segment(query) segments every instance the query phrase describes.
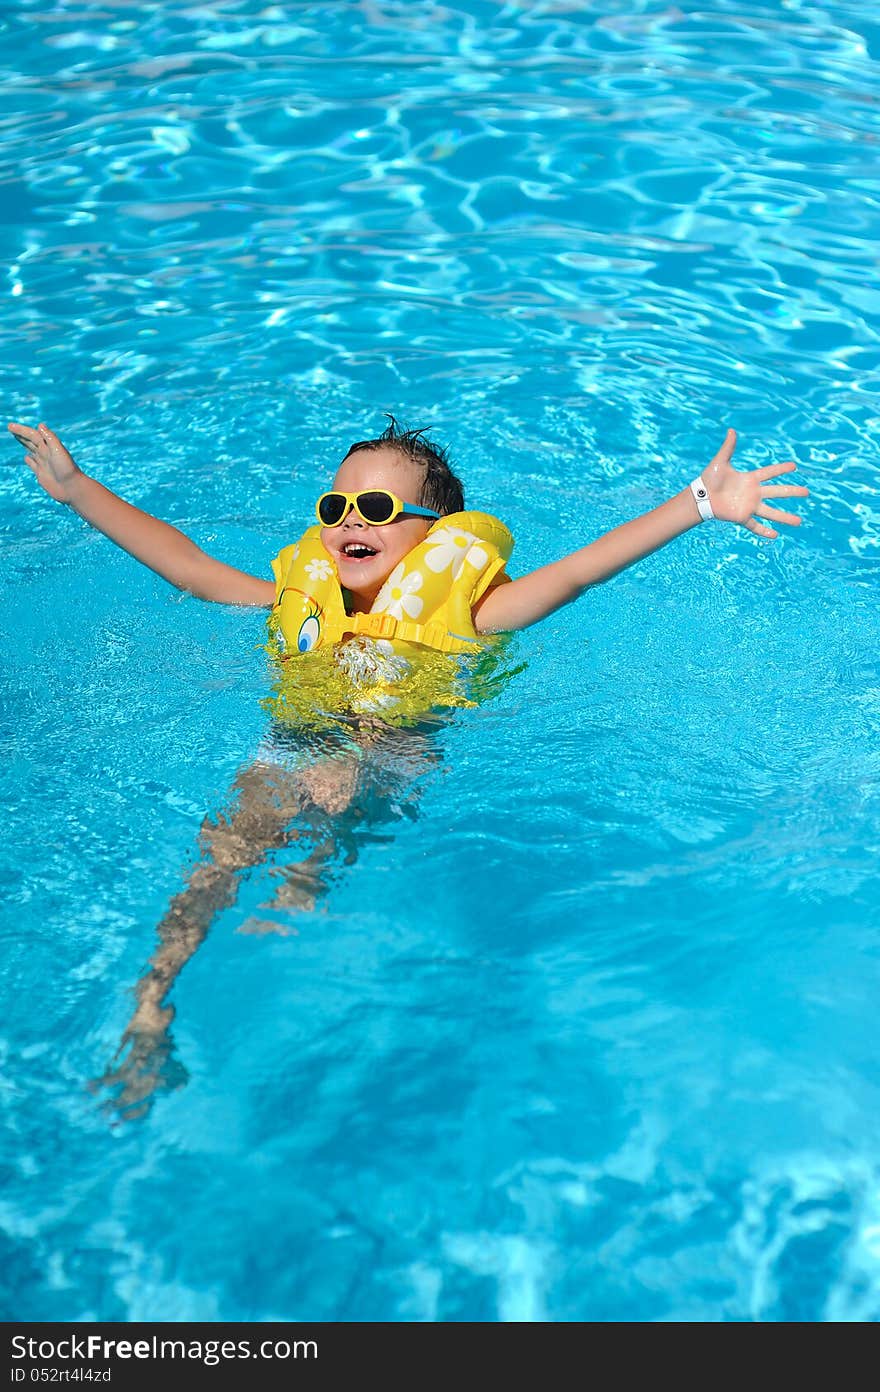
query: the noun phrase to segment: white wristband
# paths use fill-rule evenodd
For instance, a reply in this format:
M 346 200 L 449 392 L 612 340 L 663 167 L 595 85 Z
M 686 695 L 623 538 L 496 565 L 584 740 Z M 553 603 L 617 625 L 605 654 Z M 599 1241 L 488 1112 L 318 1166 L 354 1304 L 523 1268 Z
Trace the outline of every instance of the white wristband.
M 699 476 L 689 485 L 695 501 L 702 521 L 714 520 L 714 514 L 709 497 L 709 492 L 701 477 Z

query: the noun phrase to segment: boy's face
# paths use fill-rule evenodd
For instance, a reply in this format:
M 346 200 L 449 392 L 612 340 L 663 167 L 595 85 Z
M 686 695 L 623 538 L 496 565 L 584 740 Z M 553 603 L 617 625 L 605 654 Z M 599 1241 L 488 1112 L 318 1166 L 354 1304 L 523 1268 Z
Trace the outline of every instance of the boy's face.
M 357 596 L 369 609 L 387 578 L 402 559 L 423 540 L 433 520 L 427 518 L 402 514 L 390 523 L 379 527 L 366 524 L 352 508 L 340 526 L 321 529 L 321 541 L 336 565 L 341 586 Z M 358 451 L 347 457 L 339 467 L 333 483 L 334 489 L 350 493 L 381 489 L 392 492 L 404 502 L 419 504 L 424 472 L 418 465 L 391 448 Z M 368 547 L 372 554 L 360 559 L 347 554 L 347 549 L 357 545 Z

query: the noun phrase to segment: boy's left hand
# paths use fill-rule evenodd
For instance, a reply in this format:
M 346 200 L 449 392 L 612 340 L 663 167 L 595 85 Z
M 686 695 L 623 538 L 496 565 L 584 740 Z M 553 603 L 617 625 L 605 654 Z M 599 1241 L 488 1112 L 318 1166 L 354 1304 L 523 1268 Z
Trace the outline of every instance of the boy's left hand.
M 766 481 L 795 470 L 798 465 L 790 461 L 770 465 L 747 472 L 735 470 L 730 461 L 736 445 L 736 431 L 730 429 L 721 448 L 701 475 L 709 493 L 709 498 L 715 518 L 741 524 L 756 535 L 776 539 L 779 531 L 755 519 L 760 518 L 772 523 L 799 526 L 801 521 L 799 515 L 768 506 L 767 498 L 806 497 L 810 493 L 806 487 L 792 484 L 770 484 Z

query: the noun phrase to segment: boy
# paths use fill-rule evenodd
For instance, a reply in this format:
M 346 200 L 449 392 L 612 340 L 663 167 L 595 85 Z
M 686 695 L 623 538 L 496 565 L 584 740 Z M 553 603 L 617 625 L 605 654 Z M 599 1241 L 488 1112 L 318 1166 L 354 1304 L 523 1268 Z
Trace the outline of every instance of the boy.
M 130 1118 L 145 1112 L 157 1088 L 180 1085 L 186 1075 L 173 1058 L 170 1026 L 174 1011 L 164 1002 L 180 970 L 202 941 L 215 914 L 235 900 L 239 876 L 300 835 L 311 835 L 316 847 L 305 862 L 281 870 L 283 886 L 269 907 L 309 907 L 323 890 L 322 870 L 337 852 L 339 837 L 352 834 L 338 819 L 352 803 L 356 787 L 377 770 L 384 777 L 400 750 L 393 737 L 407 735 L 410 781 L 419 764 L 419 735 L 387 729 L 377 720 L 356 725 L 353 746 L 335 757 L 314 759 L 291 772 L 272 759 L 259 759 L 236 778 L 233 809 L 202 825 L 202 856 L 158 927 L 159 945 L 136 989 L 137 1004 L 114 1063 L 100 1082 L 117 1089 L 116 1105 Z M 352 446 L 339 468 L 325 509 L 319 560 L 309 563 L 324 580 L 334 571 L 348 617 L 389 611 L 417 616 L 421 596 L 392 589 L 391 580 L 427 538 L 433 521 L 461 513 L 463 493 L 442 452 L 420 437 L 423 432 L 400 432 L 393 420 L 381 437 Z M 709 517 L 741 523 L 757 535 L 775 538 L 773 523 L 799 525 L 799 517 L 771 506 L 766 499 L 808 495 L 806 487 L 767 482 L 796 468 L 791 461 L 740 474 L 730 464 L 736 436 L 731 432 L 700 478 L 665 503 L 560 560 L 512 581 L 499 570 L 482 584 L 470 615 L 475 635 L 526 628 Z M 209 601 L 272 607 L 284 586 L 284 574 L 276 564 L 277 583 L 245 573 L 208 556 L 176 529 L 133 507 L 80 471 L 59 439 L 48 428 L 11 424 L 9 430 L 26 448 L 25 460 L 48 495 L 71 506 L 82 517 L 175 586 Z M 364 645 L 361 640 L 339 643 L 334 653 L 343 662 Z M 363 494 L 395 514 L 387 521 L 373 513 Z M 285 931 L 278 923 L 266 920 L 248 925 L 254 931 Z

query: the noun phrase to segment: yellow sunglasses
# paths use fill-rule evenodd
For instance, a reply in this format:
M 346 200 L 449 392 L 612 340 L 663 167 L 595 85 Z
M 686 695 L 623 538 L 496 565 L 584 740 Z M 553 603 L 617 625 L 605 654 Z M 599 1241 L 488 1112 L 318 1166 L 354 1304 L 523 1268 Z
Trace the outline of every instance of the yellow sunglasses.
M 316 516 L 323 527 L 332 528 L 341 524 L 352 508 L 363 521 L 372 526 L 384 526 L 402 514 L 410 514 L 438 519 L 439 513 L 401 500 L 388 490 L 370 490 L 354 493 L 330 490 L 319 498 L 316 505 Z

